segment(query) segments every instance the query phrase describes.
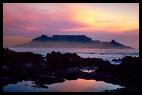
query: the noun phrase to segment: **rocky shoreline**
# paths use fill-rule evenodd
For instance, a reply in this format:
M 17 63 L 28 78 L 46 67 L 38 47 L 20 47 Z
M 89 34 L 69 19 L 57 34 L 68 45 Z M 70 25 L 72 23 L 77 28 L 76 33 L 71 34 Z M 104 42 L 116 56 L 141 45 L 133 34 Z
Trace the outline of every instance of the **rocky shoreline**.
M 138 69 L 140 62 L 141 62 L 139 57 L 133 57 L 127 56 L 121 59 L 112 61 L 121 61 L 121 64 L 117 65 L 112 65 L 109 61 L 105 61 L 101 59 L 97 58 L 82 58 L 75 53 L 66 53 L 62 54 L 59 52 L 55 52 L 47 53 L 46 57 L 43 57 L 43 56 L 39 54 L 35 54 L 31 52 L 17 52 L 7 49 L 3 48 L 3 52 L 4 62 L 2 70 L 3 70 L 2 85 L 3 86 L 5 86 L 11 83 L 16 83 L 19 81 L 26 80 L 30 80 L 34 81 L 37 86 L 40 87 L 48 87 L 43 84 L 49 84 L 61 82 L 65 81 L 65 79 L 70 80 L 75 80 L 79 78 L 101 80 L 109 83 L 118 84 L 125 87 L 124 89 L 120 89 L 113 91 L 116 92 L 125 92 L 130 91 L 134 92 L 138 91 L 139 71 L 139 67 Z M 82 73 L 81 68 L 91 68 L 93 67 L 95 69 L 94 72 L 86 73 L 88 72 L 83 72 Z

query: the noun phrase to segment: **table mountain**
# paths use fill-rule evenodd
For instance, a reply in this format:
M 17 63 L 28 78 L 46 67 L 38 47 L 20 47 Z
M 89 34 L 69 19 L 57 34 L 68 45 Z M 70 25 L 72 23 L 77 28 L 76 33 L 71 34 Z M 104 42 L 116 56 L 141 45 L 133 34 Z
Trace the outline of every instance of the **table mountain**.
M 65 48 L 94 48 L 109 49 L 113 48 L 124 49 L 126 48 L 131 49 L 129 48 L 133 49 L 132 48 L 124 45 L 114 40 L 113 40 L 109 42 L 102 42 L 98 40 L 93 40 L 85 35 L 54 35 L 51 37 L 50 37 L 46 35 L 42 35 L 36 38 L 33 38 L 31 42 L 20 45 L 15 46 L 18 47 L 50 47 Z

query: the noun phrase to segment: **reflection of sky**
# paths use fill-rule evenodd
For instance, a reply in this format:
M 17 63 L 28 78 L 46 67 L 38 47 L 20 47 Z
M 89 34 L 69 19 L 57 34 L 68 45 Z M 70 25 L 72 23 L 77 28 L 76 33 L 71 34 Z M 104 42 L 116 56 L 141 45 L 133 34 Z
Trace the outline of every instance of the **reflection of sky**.
M 94 39 L 110 41 L 112 39 L 116 39 L 123 43 L 134 47 L 138 47 L 139 17 L 139 7 L 138 3 L 126 3 L 122 4 L 118 3 L 100 3 L 102 4 L 97 3 L 91 4 L 87 3 L 81 4 L 82 3 L 74 4 L 52 4 L 44 3 L 46 4 L 41 3 L 39 4 L 27 3 L 29 4 L 23 3 L 14 3 L 12 4 L 8 3 L 4 3 L 3 6 L 3 23 L 4 45 L 14 44 L 21 43 L 28 41 L 32 39 L 32 37 L 35 37 L 41 34 L 53 35 L 58 34 L 83 34 L 89 36 Z
M 42 88 L 31 87 L 35 85 L 34 84 L 33 85 L 31 81 L 21 81 L 23 82 L 19 82 L 16 84 L 10 84 L 7 86 L 6 86 L 3 88 L 4 92 L 41 92 L 39 91 L 44 92 L 46 91 L 46 89 Z
M 52 84 L 50 85 L 46 85 L 49 87 L 47 88 L 41 88 L 31 87 L 35 85 L 30 82 L 32 81 L 25 81 L 19 82 L 16 84 L 9 84 L 9 85 L 4 87 L 4 92 L 101 92 L 107 90 L 113 90 L 119 88 L 121 88 L 121 86 L 117 85 L 115 85 L 101 81 L 92 80 L 78 79 L 76 80 L 66 80 L 65 82 Z

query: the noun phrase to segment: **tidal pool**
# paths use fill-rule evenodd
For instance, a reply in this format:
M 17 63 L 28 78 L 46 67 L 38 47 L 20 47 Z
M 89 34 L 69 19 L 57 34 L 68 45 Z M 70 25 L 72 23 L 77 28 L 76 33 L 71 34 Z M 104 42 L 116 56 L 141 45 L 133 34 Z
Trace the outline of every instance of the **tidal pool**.
M 35 81 L 24 81 L 24 80 L 20 82 L 18 82 L 15 84 L 8 84 L 8 85 L 3 87 L 4 92 L 102 92 L 110 90 L 114 90 L 119 88 L 123 88 L 123 87 L 119 85 L 115 85 L 110 83 L 107 83 L 103 81 L 89 80 L 82 79 L 78 79 L 76 80 L 65 80 L 64 82 L 51 84 L 49 85 L 45 84 L 46 88 L 37 87 L 35 83 L 33 82 Z

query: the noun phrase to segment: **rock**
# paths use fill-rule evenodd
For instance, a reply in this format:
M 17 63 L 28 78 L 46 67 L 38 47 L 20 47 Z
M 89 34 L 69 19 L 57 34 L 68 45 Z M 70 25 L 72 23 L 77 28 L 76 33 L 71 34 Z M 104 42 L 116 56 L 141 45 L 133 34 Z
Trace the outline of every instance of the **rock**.
M 122 63 L 118 65 L 114 65 L 109 62 L 110 61 L 105 61 L 101 59 L 97 58 L 83 58 L 79 57 L 76 53 L 66 53 L 62 54 L 59 52 L 52 52 L 47 54 L 45 60 L 44 59 L 41 55 L 32 53 L 30 52 L 15 52 L 8 49 L 3 49 L 4 63 L 3 68 L 4 74 L 3 79 L 3 85 L 4 85 L 15 82 L 21 81 L 21 80 L 30 78 L 31 79 L 37 84 L 43 88 L 45 83 L 50 84 L 64 81 L 64 79 L 69 79 L 73 80 L 79 78 L 102 80 L 108 82 L 119 84 L 126 87 L 131 88 L 138 88 L 139 79 L 139 68 L 138 68 L 141 61 L 139 57 L 133 57 L 127 56 L 121 59 L 120 59 Z M 86 68 L 89 67 L 96 68 L 95 72 L 90 73 L 86 73 L 79 71 L 81 70 L 78 69 L 82 67 Z M 118 59 L 114 59 L 114 61 L 117 61 Z

